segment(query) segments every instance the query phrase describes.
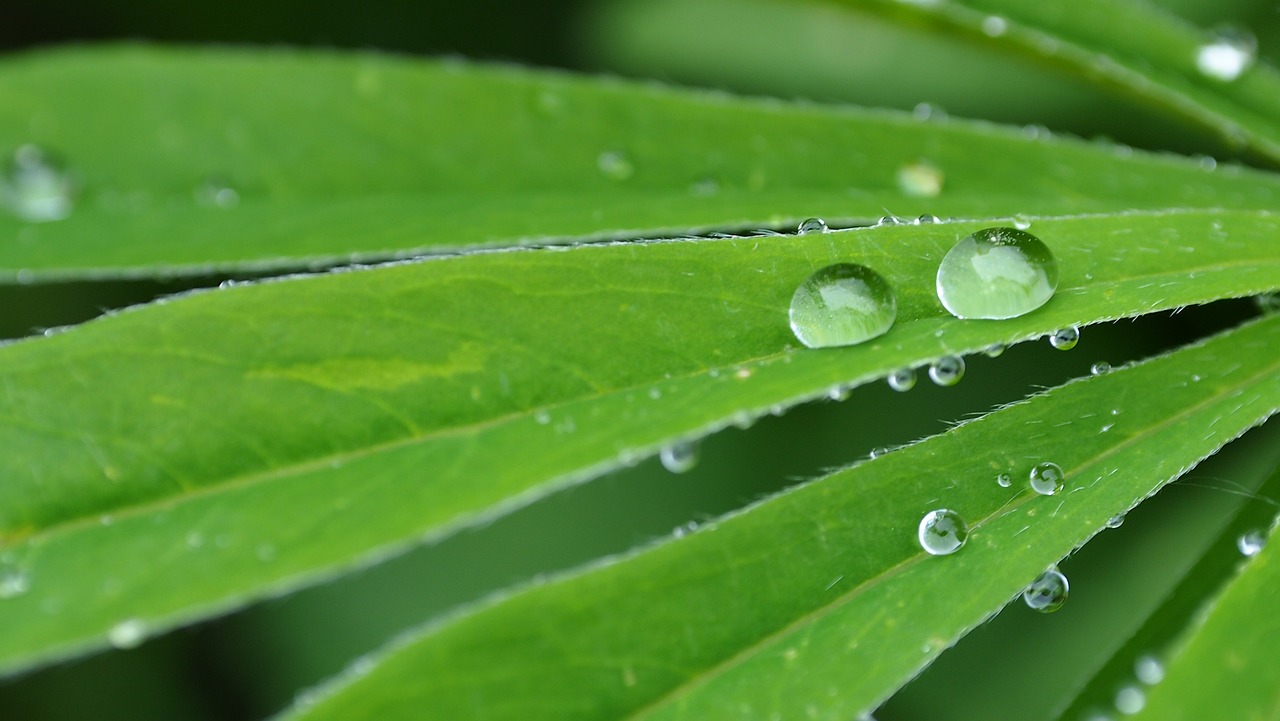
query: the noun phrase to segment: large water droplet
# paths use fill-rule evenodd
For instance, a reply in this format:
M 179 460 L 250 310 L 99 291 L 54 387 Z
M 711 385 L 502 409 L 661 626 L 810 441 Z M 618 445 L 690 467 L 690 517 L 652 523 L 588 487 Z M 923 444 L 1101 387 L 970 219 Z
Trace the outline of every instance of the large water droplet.
M 72 210 L 75 191 L 74 178 L 63 166 L 36 145 L 22 145 L 11 155 L 0 179 L 0 204 L 23 220 L 34 222 L 45 222 L 61 220 L 69 216 Z
M 1021 316 L 1044 305 L 1053 295 L 1058 283 L 1057 262 L 1045 244 L 1030 233 L 1012 228 L 997 227 L 979 230 L 963 239 L 948 252 L 939 266 L 936 281 L 937 294 L 943 306 L 955 317 L 970 319 L 1005 319 Z
M 917 376 L 915 370 L 911 368 L 905 368 L 894 371 L 887 376 L 887 382 L 890 388 L 899 392 L 905 392 L 911 390 L 915 385 L 917 381 Z
M 608 179 L 621 182 L 629 179 L 635 172 L 634 166 L 625 153 L 615 150 L 601 152 L 597 159 L 597 166 L 601 173 Z
M 130 649 L 139 646 L 145 639 L 147 630 L 144 622 L 136 618 L 131 618 L 118 623 L 108 631 L 108 642 L 117 649 Z
M 798 226 L 797 233 L 801 235 L 813 233 L 824 233 L 828 231 L 828 227 L 826 223 L 822 218 L 813 217 L 803 220 Z
M 1069 585 L 1066 577 L 1055 568 L 1050 568 L 1038 576 L 1024 591 L 1022 597 L 1027 606 L 1034 610 L 1044 613 L 1049 613 L 1060 609 L 1067 599 L 1069 591 Z
M 1078 344 L 1079 338 L 1079 331 L 1077 327 L 1071 325 L 1071 327 L 1060 329 L 1049 335 L 1049 342 L 1055 349 L 1062 350 L 1071 350 Z
M 837 264 L 818 271 L 805 280 L 794 293 L 789 310 L 790 325 L 798 340 L 810 349 L 857 344 L 886 333 L 896 318 L 896 299 L 887 281 L 870 268 L 855 264 Z
M 1226 28 L 1218 31 L 1213 39 L 1197 48 L 1195 62 L 1200 73 L 1210 78 L 1225 82 L 1233 82 L 1253 65 L 1257 55 L 1257 40 L 1252 34 L 1238 29 Z
M 686 473 L 695 467 L 700 457 L 700 446 L 695 442 L 684 442 L 667 446 L 660 451 L 660 461 L 667 470 L 673 473 Z
M 954 386 L 963 378 L 966 367 L 964 359 L 959 356 L 946 356 L 931 364 L 928 371 L 929 377 L 936 385 L 945 387 Z
M 953 553 L 961 548 L 967 540 L 968 532 L 967 524 L 957 512 L 947 509 L 939 509 L 928 512 L 921 520 L 918 529 L 918 539 L 922 548 L 931 555 L 945 555 Z
M 1260 529 L 1254 529 L 1245 532 L 1238 537 L 1237 542 L 1237 547 L 1241 554 L 1247 557 L 1251 557 L 1257 555 L 1264 547 L 1266 543 L 1266 536 Z
M 1031 469 L 1029 476 L 1031 488 L 1042 495 L 1053 495 L 1062 490 L 1064 486 L 1064 474 L 1060 466 L 1051 462 L 1042 462 Z
M 923 197 L 928 198 L 937 197 L 942 190 L 944 178 L 943 172 L 935 166 L 922 160 L 902 166 L 897 171 L 897 182 L 900 190 L 906 195 L 913 197 Z

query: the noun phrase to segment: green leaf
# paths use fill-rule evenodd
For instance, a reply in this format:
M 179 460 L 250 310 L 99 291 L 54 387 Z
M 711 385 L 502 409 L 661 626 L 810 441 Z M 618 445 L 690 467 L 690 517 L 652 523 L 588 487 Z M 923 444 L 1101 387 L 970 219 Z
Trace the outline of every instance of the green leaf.
M 63 157 L 79 178 L 82 194 L 69 219 L 35 225 L 1 214 L 0 281 L 159 276 L 211 272 L 264 272 L 486 247 L 788 226 L 817 214 L 839 224 L 865 224 L 885 214 L 973 217 L 1064 214 L 1164 208 L 1273 208 L 1280 202 L 1280 181 L 1271 175 L 1231 168 L 1211 172 L 1186 159 L 1150 156 L 1077 141 L 1026 138 L 1009 129 L 973 122 L 919 122 L 901 114 L 729 98 L 722 95 L 512 68 L 292 51 L 204 51 L 121 47 L 37 53 L 0 62 L 0 150 L 31 142 Z M 924 159 L 942 173 L 942 190 L 902 188 L 898 170 Z M 238 202 L 232 209 L 197 200 L 201 189 L 213 179 L 235 190 Z
M 1280 716 L 1280 669 L 1275 662 L 1275 640 L 1280 634 L 1280 620 L 1275 612 L 1280 591 L 1280 566 L 1274 541 L 1249 560 L 1240 573 L 1187 628 L 1183 639 L 1171 656 L 1164 681 L 1147 692 L 1147 703 L 1136 719 L 1191 719 L 1209 716 L 1238 719 L 1274 719 Z M 1274 536 L 1275 521 L 1265 536 Z
M 701 719 L 716 717 L 848 719 L 872 710 L 950 644 L 999 609 L 1037 574 L 1097 533 L 1111 516 L 1136 504 L 1225 443 L 1266 418 L 1280 405 L 1280 362 L 1272 351 L 1280 338 L 1280 316 L 1274 316 L 1160 358 L 1057 388 L 922 442 L 794 489 L 673 541 L 491 602 L 410 635 L 323 692 L 306 698 L 288 719 L 385 718 L 412 713 L 440 718 Z M 929 557 L 915 541 L 920 516 L 939 507 L 955 509 L 971 523 L 968 543 L 951 556 Z M 1062 466 L 1067 487 L 1052 497 L 995 484 L 996 473 L 1008 472 L 1023 480 L 1032 466 L 1048 459 Z M 1191 438 L 1175 430 L 1187 426 L 1205 430 Z
M 1085 0 L 1069 3 L 1048 3 L 1031 0 L 943 0 L 939 2 L 899 2 L 895 0 L 838 0 L 843 3 L 898 15 L 923 15 L 975 35 L 985 35 L 1104 83 L 1210 128 L 1234 146 L 1253 151 L 1275 164 L 1280 160 L 1280 73 L 1270 66 L 1254 62 L 1256 46 L 1250 52 L 1247 65 L 1229 78 L 1203 70 L 1200 50 L 1218 40 L 1215 35 L 1180 20 L 1149 3 L 1132 0 Z
M 1276 217 L 1268 212 L 1208 211 L 1037 219 L 1030 227 L 1060 259 L 1057 297 L 1032 314 L 1002 322 L 958 321 L 940 309 L 933 272 L 952 243 L 986 223 L 891 226 L 800 236 L 676 241 L 478 254 L 218 289 L 131 310 L 56 335 L 0 347 L 0 377 L 7 413 L 1 420 L 0 532 L 10 564 L 28 578 L 29 591 L 3 604 L 10 631 L 0 638 L 0 669 L 12 670 L 102 644 L 109 627 L 135 617 L 153 631 L 300 586 L 496 516 L 553 491 L 633 462 L 665 446 L 943 356 L 1039 337 L 1052 330 L 1272 289 L 1280 275 Z M 898 295 L 898 321 L 890 333 L 862 346 L 796 353 L 786 309 L 794 288 L 815 270 L 835 262 L 861 262 L 883 273 Z

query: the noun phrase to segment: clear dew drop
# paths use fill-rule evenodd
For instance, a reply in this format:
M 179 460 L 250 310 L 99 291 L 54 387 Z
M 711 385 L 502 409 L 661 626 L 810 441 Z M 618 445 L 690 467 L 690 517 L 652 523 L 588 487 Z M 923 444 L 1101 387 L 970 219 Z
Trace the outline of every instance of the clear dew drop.
M 918 539 L 922 548 L 931 555 L 947 555 L 957 551 L 965 544 L 968 534 L 968 525 L 957 512 L 949 509 L 937 509 L 925 514 L 918 527 Z
M 942 358 L 930 365 L 928 372 L 930 379 L 938 386 L 947 387 L 956 385 L 963 378 L 966 367 L 964 359 L 959 356 L 948 356 Z
M 1165 671 L 1163 663 L 1158 659 L 1151 655 L 1144 655 L 1136 659 L 1134 669 L 1136 678 L 1142 683 L 1146 685 L 1154 685 L 1159 683 L 1165 678 Z
M 911 368 L 904 368 L 891 372 L 887 377 L 887 383 L 892 390 L 900 392 L 905 392 L 911 390 L 916 385 L 917 379 L 917 375 L 915 370 Z
M 1013 217 L 1013 225 L 1015 229 L 1022 231 L 1027 231 L 1032 225 L 1031 219 L 1027 216 L 1018 214 Z
M 26 144 L 16 149 L 9 158 L 0 179 L 0 203 L 20 219 L 31 222 L 47 222 L 61 220 L 69 216 L 73 208 L 76 185 L 73 175 L 42 149 L 34 145 Z
M 115 648 L 124 650 L 138 647 L 145 639 L 147 630 L 144 622 L 136 618 L 132 618 L 119 622 L 108 631 L 108 642 Z
M 1022 595 L 1025 604 L 1033 610 L 1043 613 L 1051 613 L 1061 608 L 1066 601 L 1069 593 L 1069 584 L 1067 578 L 1055 568 L 1050 568 L 1039 575 L 1024 591 Z
M 797 234 L 802 235 L 816 233 L 824 233 L 828 232 L 828 227 L 826 222 L 822 218 L 812 217 L 804 220 L 797 226 Z
M 1079 338 L 1079 331 L 1077 327 L 1071 325 L 1071 327 L 1060 329 L 1049 335 L 1049 343 L 1056 349 L 1065 351 L 1073 349 L 1078 344 Z
M 1105 524 L 1106 528 L 1111 529 L 1116 529 L 1122 526 L 1125 520 L 1125 514 L 1121 513 L 1122 514 L 1117 514 L 1108 519 Z
M 958 242 L 944 257 L 937 271 L 936 288 L 939 299 L 946 310 L 960 319 L 1004 319 L 1018 317 L 1043 306 L 1053 295 L 1058 285 L 1058 272 L 1056 260 L 1046 245 L 1038 238 L 1024 231 L 1013 228 L 997 227 L 977 231 Z
M 697 464 L 700 457 L 700 448 L 698 443 L 693 441 L 674 444 L 663 448 L 660 452 L 660 460 L 665 469 L 673 473 L 685 473 L 693 469 Z
M 635 171 L 634 165 L 625 153 L 617 150 L 611 150 L 600 153 L 597 159 L 597 166 L 600 172 L 608 179 L 619 182 L 624 181 L 632 177 Z
M 871 450 L 869 454 L 869 458 L 873 460 L 884 456 L 890 453 L 890 449 L 886 447 L 878 447 Z
M 1008 473 L 1001 473 L 996 476 L 996 483 L 1001 487 L 1007 488 L 1012 485 L 1012 476 Z
M 1145 691 L 1136 685 L 1127 685 L 1119 690 L 1115 697 L 1114 703 L 1117 710 L 1126 715 L 1131 715 L 1139 713 L 1145 706 L 1146 698 Z
M 1064 474 L 1060 466 L 1051 462 L 1042 462 L 1031 469 L 1029 476 L 1030 487 L 1038 493 L 1044 495 L 1054 495 L 1064 488 Z
M 1195 61 L 1197 70 L 1206 77 L 1223 82 L 1233 82 L 1255 63 L 1257 52 L 1257 40 L 1253 35 L 1243 30 L 1232 28 L 1223 28 L 1216 32 L 1214 38 L 1197 48 Z
M 856 264 L 837 264 L 818 271 L 802 282 L 792 297 L 789 311 L 790 325 L 797 339 L 807 347 L 818 348 L 853 345 L 882 335 L 890 329 L 896 317 L 897 305 L 895 296 L 887 281 L 872 269 Z
M 1104 374 L 1108 372 L 1112 369 L 1111 365 L 1105 361 L 1100 361 L 1093 364 L 1090 369 L 1090 373 L 1095 376 Z
M 994 344 L 987 347 L 983 352 L 988 358 L 996 358 L 1001 356 L 1008 347 L 1003 344 Z
M 1237 547 L 1240 553 L 1246 557 L 1252 557 L 1258 554 L 1264 548 L 1267 539 L 1262 530 L 1254 529 L 1245 532 L 1238 537 L 1237 542 Z
M 918 225 L 935 224 L 942 223 L 941 219 L 937 216 L 929 214 L 925 214 L 918 217 L 914 223 Z
M 938 168 L 925 160 L 920 160 L 900 167 L 897 172 L 896 177 L 899 189 L 907 196 L 929 198 L 937 197 L 942 191 L 944 179 L 944 173 Z

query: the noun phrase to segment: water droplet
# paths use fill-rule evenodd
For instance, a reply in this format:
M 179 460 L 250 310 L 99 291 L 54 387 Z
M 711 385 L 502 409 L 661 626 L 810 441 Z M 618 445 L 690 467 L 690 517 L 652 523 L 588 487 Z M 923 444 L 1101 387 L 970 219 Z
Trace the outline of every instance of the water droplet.
M 1029 217 L 1021 214 L 1013 216 L 1013 227 L 1018 230 L 1025 231 L 1031 227 L 1032 223 Z
M 828 392 L 828 398 L 834 401 L 842 401 L 846 400 L 850 397 L 852 390 L 851 388 L 839 385 L 837 385 L 830 388 Z
M 551 418 L 550 414 L 545 410 L 540 409 L 534 413 L 534 421 L 540 425 L 546 425 L 550 422 Z
M 963 378 L 966 366 L 964 359 L 959 356 L 946 356 L 931 364 L 928 371 L 929 377 L 936 385 L 945 387 L 954 386 Z
M 1121 688 L 1117 693 L 1114 702 L 1117 710 L 1124 714 L 1129 715 L 1137 714 L 1144 708 L 1146 699 L 1145 692 L 1139 687 L 1133 685 L 1129 685 Z
M 885 447 L 878 447 L 871 450 L 869 454 L 869 458 L 874 460 L 874 459 L 882 457 L 886 455 L 890 452 L 890 449 Z
M 997 484 L 1001 487 L 1009 488 L 1012 484 L 1012 476 L 1008 473 L 1001 473 L 996 476 Z
M 76 188 L 74 177 L 57 161 L 37 146 L 28 144 L 18 147 L 10 157 L 0 179 L 0 203 L 21 219 L 31 222 L 45 222 L 61 220 L 69 216 L 72 210 Z
M 945 309 L 957 318 L 1004 319 L 1021 316 L 1044 305 L 1053 295 L 1058 283 L 1057 263 L 1052 254 L 1042 241 L 1027 232 L 1011 228 L 998 227 L 979 230 L 963 239 L 946 254 L 939 267 L 936 280 L 937 295 Z
M 921 102 L 914 106 L 912 113 L 913 117 L 918 120 L 926 120 L 943 121 L 948 118 L 947 112 L 940 106 L 926 102 Z
M 1050 613 L 1060 609 L 1067 599 L 1069 591 L 1069 584 L 1067 578 L 1055 568 L 1050 568 L 1038 576 L 1024 591 L 1022 595 L 1024 601 L 1029 608 L 1044 613 Z
M 812 217 L 804 220 L 798 225 L 797 234 L 803 235 L 813 233 L 823 233 L 828 232 L 828 226 L 822 218 Z
M 1105 524 L 1108 529 L 1115 529 L 1121 527 L 1125 520 L 1125 514 L 1121 513 L 1122 514 L 1117 514 L 1108 519 Z
M 1134 669 L 1136 678 L 1142 683 L 1148 685 L 1154 685 L 1159 683 L 1164 679 L 1165 673 L 1164 667 L 1160 660 L 1150 655 L 1143 655 L 1136 660 Z
M 1104 374 L 1110 371 L 1112 367 L 1107 361 L 1100 361 L 1093 364 L 1090 369 L 1090 373 L 1095 376 Z
M 1210 78 L 1224 82 L 1233 82 L 1253 65 L 1257 55 L 1257 40 L 1251 33 L 1230 27 L 1217 30 L 1213 39 L 1197 48 L 1195 61 L 1198 72 Z
M 1031 488 L 1042 495 L 1053 495 L 1062 490 L 1064 486 L 1064 474 L 1060 466 L 1051 462 L 1044 462 L 1034 466 L 1029 475 Z
M 987 347 L 984 351 L 985 355 L 990 358 L 996 358 L 1002 355 L 1008 347 L 1003 344 L 994 344 Z
M 224 179 L 216 177 L 209 177 L 198 187 L 195 194 L 197 202 L 205 206 L 221 208 L 232 208 L 238 205 L 240 198 L 239 193 Z
M 792 297 L 789 313 L 791 327 L 797 338 L 807 347 L 819 348 L 857 344 L 886 333 L 896 318 L 896 299 L 887 281 L 869 267 L 853 264 L 837 264 L 817 271 L 801 284 Z
M 601 173 L 608 179 L 621 182 L 631 178 L 635 171 L 634 166 L 628 157 L 622 151 L 612 150 L 600 153 L 597 159 L 597 166 Z
M 30 584 L 29 576 L 20 569 L 11 567 L 0 568 L 0 600 L 10 599 L 24 594 L 29 590 Z
M 146 637 L 146 626 L 140 619 L 132 618 L 116 624 L 108 631 L 108 643 L 118 649 L 131 649 L 140 645 Z
M 664 447 L 660 452 L 660 460 L 662 464 L 670 473 L 685 473 L 693 469 L 697 464 L 700 457 L 700 448 L 697 442 L 683 442 Z
M 1003 35 L 1007 32 L 1008 26 L 1007 22 L 1004 18 L 997 16 L 987 16 L 982 22 L 981 27 L 983 33 L 989 37 L 999 37 Z
M 896 175 L 899 188 L 907 196 L 929 198 L 936 197 L 940 194 L 943 186 L 944 174 L 939 168 L 924 160 L 904 165 L 899 168 Z
M 1078 343 L 1079 337 L 1079 331 L 1077 327 L 1071 325 L 1071 327 L 1060 329 L 1056 331 L 1049 336 L 1049 343 L 1056 349 L 1065 351 L 1073 349 Z
M 916 225 L 935 224 L 942 222 L 940 218 L 934 215 L 926 214 L 918 217 L 916 220 Z
M 905 368 L 894 371 L 887 376 L 887 382 L 890 388 L 899 392 L 905 392 L 910 390 L 915 386 L 917 379 L 916 371 L 911 368 Z
M 918 539 L 922 548 L 931 555 L 947 555 L 959 550 L 966 542 L 968 534 L 967 524 L 957 512 L 947 509 L 938 509 L 925 514 L 918 527 Z
M 1237 547 L 1241 554 L 1247 557 L 1251 557 L 1256 555 L 1264 548 L 1267 539 L 1264 533 L 1258 529 L 1254 529 L 1245 532 L 1238 537 L 1237 542 Z

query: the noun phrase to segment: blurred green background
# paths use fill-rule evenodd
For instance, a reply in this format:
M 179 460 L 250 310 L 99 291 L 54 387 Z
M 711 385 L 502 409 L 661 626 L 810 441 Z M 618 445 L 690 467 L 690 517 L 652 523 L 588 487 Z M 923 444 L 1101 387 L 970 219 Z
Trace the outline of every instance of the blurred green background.
M 107 653 L 0 682 L 0 719 L 256 719 L 278 710 L 303 691 L 408 628 L 509 585 L 647 542 L 867 455 L 945 429 L 949 424 L 1082 374 L 1098 359 L 1118 365 L 1203 336 L 1257 312 L 1247 301 L 1232 302 L 1086 329 L 1076 350 L 1063 353 L 1037 342 L 1010 349 L 998 358 L 974 357 L 960 386 L 941 390 L 924 381 L 903 395 L 877 383 L 857 390 L 847 401 L 815 403 L 705 440 L 701 464 L 685 476 L 669 474 L 654 460 L 535 504 L 507 518 L 338 581 L 157 639 L 135 650 Z M 306 2 L 185 4 L 140 0 L 90 3 L 58 0 L 10 6 L 0 27 L 0 51 L 12 53 L 47 45 L 127 39 L 184 43 L 281 44 L 474 58 L 617 74 L 744 93 L 915 110 L 922 102 L 955 116 L 990 119 L 1086 137 L 1105 136 L 1137 147 L 1230 157 L 1218 140 L 1051 68 L 969 38 L 941 36 L 925 27 L 898 27 L 849 7 L 766 0 L 574 0 L 531 4 L 506 0 L 319 4 Z M 1120 642 L 1241 503 L 1237 484 L 1256 485 L 1279 454 L 1274 424 L 1248 436 L 1133 513 L 1122 528 L 1108 532 L 1062 565 L 1074 585 L 1068 606 L 1054 616 L 1039 616 L 1016 604 L 960 644 L 877 714 L 878 719 L 1040 718 L 1059 701 L 1054 690 L 1083 681 L 1084 670 Z M 0 334 L 11 339 L 90 318 L 105 310 L 220 281 L 222 276 L 155 282 L 59 284 L 0 288 Z M 1231 24 L 1252 29 L 1265 57 L 1280 45 L 1280 15 L 1274 2 L 1165 0 L 1172 11 L 1206 27 Z M 1039 684 L 1020 680 L 1039 664 L 1050 665 Z

